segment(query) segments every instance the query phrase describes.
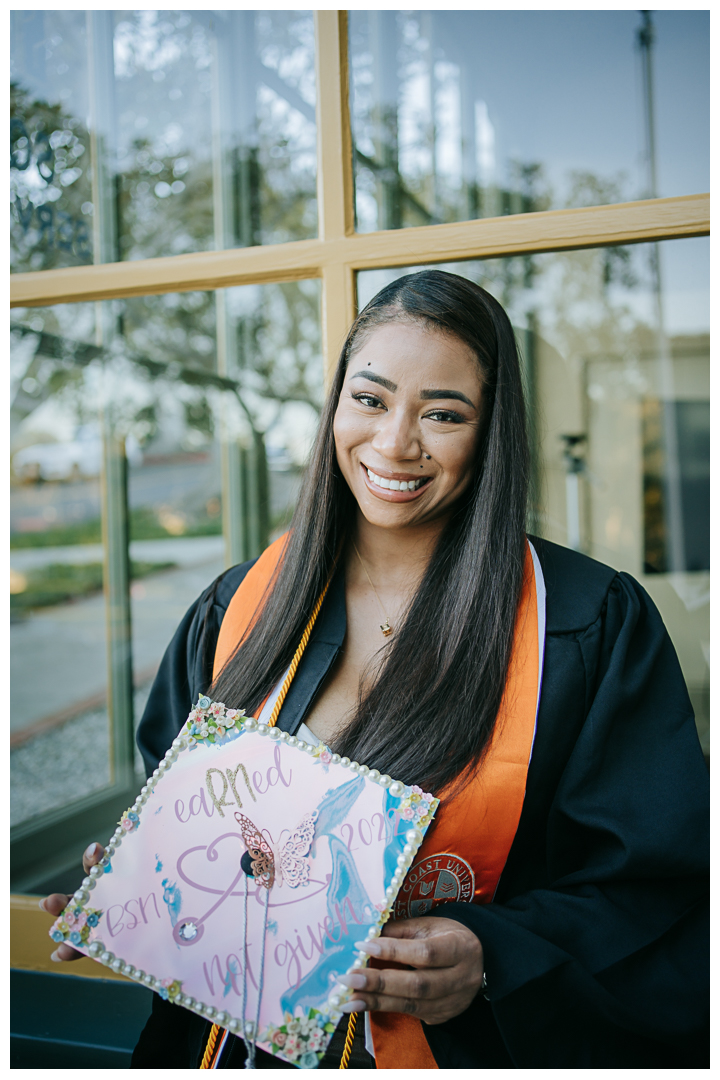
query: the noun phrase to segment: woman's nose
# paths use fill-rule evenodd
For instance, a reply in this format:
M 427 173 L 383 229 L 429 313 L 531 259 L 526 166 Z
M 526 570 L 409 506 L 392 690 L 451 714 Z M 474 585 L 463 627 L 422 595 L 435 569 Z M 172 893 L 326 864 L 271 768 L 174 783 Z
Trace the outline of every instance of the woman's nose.
M 388 460 L 403 460 L 419 458 L 421 452 L 419 433 L 416 422 L 410 417 L 400 411 L 393 410 L 385 415 L 380 421 L 372 442 L 373 448 Z

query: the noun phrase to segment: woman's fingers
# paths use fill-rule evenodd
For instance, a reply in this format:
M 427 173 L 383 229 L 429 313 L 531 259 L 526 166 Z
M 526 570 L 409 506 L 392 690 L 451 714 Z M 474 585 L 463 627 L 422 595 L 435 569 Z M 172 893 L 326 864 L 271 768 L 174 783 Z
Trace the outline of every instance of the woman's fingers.
M 367 1011 L 399 1012 L 415 1016 L 429 1024 L 438 1024 L 455 1017 L 467 1009 L 481 986 L 484 964 L 482 945 L 476 935 L 454 920 L 439 918 L 419 918 L 397 923 L 387 924 L 382 937 L 362 944 L 361 948 L 370 955 L 386 962 L 405 965 L 404 969 L 371 967 L 353 971 L 339 978 L 339 982 L 352 990 L 352 999 L 343 1006 L 344 1012 Z
M 84 852 L 82 862 L 86 876 L 92 867 L 101 861 L 105 853 L 104 849 L 101 844 L 93 841 Z
M 83 958 L 83 954 L 77 951 L 65 942 L 59 944 L 51 956 L 52 961 L 74 961 Z
M 49 914 L 55 916 L 60 915 L 65 909 L 69 903 L 71 898 L 64 894 L 55 893 L 40 899 L 39 904 L 40 908 Z M 66 943 L 60 943 L 51 955 L 51 959 L 55 961 L 70 961 L 82 958 L 82 954 L 78 952 Z
M 70 897 L 64 894 L 55 893 L 40 900 L 40 907 L 50 914 L 57 916 L 63 911 L 70 901 Z M 105 853 L 101 844 L 94 842 L 88 846 L 84 853 L 82 861 L 85 874 L 87 875 L 92 867 L 101 861 Z
M 342 1012 L 362 1012 L 367 1011 L 404 1013 L 418 1018 L 429 1024 L 438 1024 L 450 1019 L 467 1009 L 473 995 L 467 996 L 466 992 L 457 992 L 457 976 L 448 982 L 437 970 L 428 971 L 426 983 L 417 983 L 396 979 L 396 975 L 413 975 L 407 972 L 392 972 L 392 977 L 379 981 L 374 977 L 381 973 L 372 969 L 366 989 L 352 988 L 352 999 L 342 1006 Z M 338 979 L 342 983 L 356 979 L 354 975 Z
M 466 959 L 468 947 L 482 956 L 478 939 L 458 923 L 452 920 L 428 917 L 386 924 L 382 937 L 361 945 L 362 949 L 378 959 L 419 968 L 437 968 L 452 967 Z M 473 941 L 477 944 L 477 949 L 473 950 Z
M 41 909 L 54 916 L 60 915 L 70 902 L 70 897 L 63 894 L 55 893 L 41 899 L 39 903 Z
M 339 977 L 338 981 L 349 988 L 362 993 L 363 997 L 371 996 L 410 1001 L 427 1001 L 451 995 L 456 991 L 456 975 L 455 968 L 447 968 L 424 970 L 406 970 L 367 968 Z
M 355 998 L 344 1005 L 341 1010 L 346 1013 L 371 1011 L 376 1012 L 388 1012 L 403 1013 L 409 1015 L 417 1015 L 419 1019 L 423 1019 L 421 1003 L 414 1000 L 400 997 L 378 996 L 364 993 L 362 998 Z
M 70 902 L 71 898 L 65 894 L 55 893 L 40 899 L 39 904 L 40 908 L 49 914 L 57 917 L 63 912 Z M 89 874 L 91 868 L 101 861 L 105 853 L 101 844 L 94 842 L 88 846 L 83 855 L 82 861 L 85 874 Z M 83 954 L 79 952 L 66 943 L 62 941 L 51 955 L 52 961 L 74 961 L 82 958 Z

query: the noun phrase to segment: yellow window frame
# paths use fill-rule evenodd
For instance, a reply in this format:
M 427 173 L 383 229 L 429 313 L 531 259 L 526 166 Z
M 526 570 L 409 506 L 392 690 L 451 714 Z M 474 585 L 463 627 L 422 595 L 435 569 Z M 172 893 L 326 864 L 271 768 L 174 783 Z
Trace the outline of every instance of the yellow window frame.
M 11 279 L 11 306 L 39 306 L 194 290 L 209 290 L 247 284 L 321 278 L 323 353 L 326 376 L 332 372 L 343 339 L 356 314 L 355 274 L 360 270 L 494 257 L 701 236 L 709 234 L 709 193 L 584 208 L 541 212 L 360 234 L 354 231 L 354 202 L 349 94 L 347 11 L 315 11 L 317 106 L 317 184 L 319 215 L 318 239 L 273 245 L 208 252 L 119 263 L 109 263 L 13 275 Z

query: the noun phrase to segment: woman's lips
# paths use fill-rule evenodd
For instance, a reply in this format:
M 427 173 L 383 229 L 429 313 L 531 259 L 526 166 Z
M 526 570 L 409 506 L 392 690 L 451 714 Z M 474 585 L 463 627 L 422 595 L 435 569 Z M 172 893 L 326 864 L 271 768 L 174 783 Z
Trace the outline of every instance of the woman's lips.
M 370 478 L 371 471 L 368 467 L 361 463 L 365 482 L 372 494 L 384 500 L 397 503 L 411 501 L 419 497 L 430 485 L 433 477 L 416 477 L 412 479 L 393 481 L 401 485 L 419 481 L 421 485 L 413 490 L 403 490 L 396 488 L 385 488 Z M 377 476 L 377 480 L 388 480 L 388 478 Z

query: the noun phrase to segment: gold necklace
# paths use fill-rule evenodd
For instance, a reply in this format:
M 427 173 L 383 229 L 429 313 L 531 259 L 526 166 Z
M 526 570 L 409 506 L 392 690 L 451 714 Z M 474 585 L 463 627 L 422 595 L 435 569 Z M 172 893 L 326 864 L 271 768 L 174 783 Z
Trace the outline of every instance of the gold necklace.
M 386 620 L 379 626 L 384 636 L 390 636 L 393 631 L 383 605 L 373 583 L 366 566 L 353 539 L 353 546 L 377 600 Z

